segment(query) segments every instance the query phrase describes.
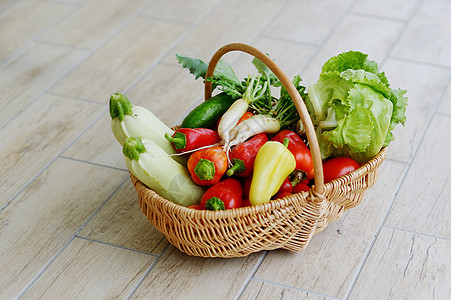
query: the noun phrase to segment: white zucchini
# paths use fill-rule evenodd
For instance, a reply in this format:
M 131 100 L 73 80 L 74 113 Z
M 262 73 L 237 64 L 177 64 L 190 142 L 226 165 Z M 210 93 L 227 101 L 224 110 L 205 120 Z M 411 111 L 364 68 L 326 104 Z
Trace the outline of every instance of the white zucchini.
M 205 191 L 203 187 L 197 185 L 193 182 L 187 169 L 183 166 L 171 158 L 168 153 L 151 140 L 134 137 L 129 137 L 124 141 L 123 151 L 127 168 L 137 179 L 163 197 L 177 204 L 188 207 L 188 206 L 199 203 L 202 196 Z
M 172 136 L 174 131 L 166 125 L 157 117 L 155 115 L 145 108 L 140 106 L 135 106 L 128 100 L 126 96 L 119 93 L 111 94 L 109 105 L 110 116 L 112 117 L 111 126 L 113 133 L 118 142 L 123 146 L 127 137 L 140 137 L 144 139 L 149 139 L 155 142 L 160 147 L 169 154 L 177 154 L 173 146 L 164 136 L 166 133 Z M 186 165 L 187 157 L 174 155 L 173 158 L 182 164 Z

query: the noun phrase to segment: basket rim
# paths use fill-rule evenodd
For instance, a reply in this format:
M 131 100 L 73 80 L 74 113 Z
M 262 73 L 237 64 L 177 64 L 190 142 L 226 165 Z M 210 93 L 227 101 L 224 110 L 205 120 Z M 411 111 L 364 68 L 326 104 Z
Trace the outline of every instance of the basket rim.
M 370 170 L 378 167 L 386 157 L 386 147 L 384 147 L 370 160 L 355 170 L 339 178 L 324 184 L 324 189 L 323 194 L 317 194 L 314 190 L 314 186 L 311 187 L 309 191 L 305 191 L 287 196 L 281 199 L 273 200 L 262 204 L 217 211 L 201 210 L 194 209 L 179 205 L 161 196 L 141 182 L 130 172 L 130 177 L 134 185 L 141 185 L 145 192 L 157 197 L 151 197 L 153 201 L 158 201 L 164 207 L 185 215 L 194 217 L 195 216 L 204 218 L 210 220 L 217 220 L 226 218 L 241 217 L 251 214 L 257 214 L 261 212 L 276 210 L 301 201 L 307 201 L 309 193 L 313 193 L 321 198 L 328 190 L 335 186 L 345 185 L 356 179 L 364 176 L 369 173 Z

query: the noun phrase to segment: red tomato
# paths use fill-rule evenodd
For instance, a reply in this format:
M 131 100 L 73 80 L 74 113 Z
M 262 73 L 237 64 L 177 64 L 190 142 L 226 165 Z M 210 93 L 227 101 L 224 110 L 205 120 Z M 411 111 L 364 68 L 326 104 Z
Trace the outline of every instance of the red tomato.
M 296 185 L 293 188 L 293 193 L 299 193 L 303 191 L 309 191 L 310 189 L 311 188 L 307 185 L 303 183 L 300 183 Z
M 346 157 L 337 157 L 329 160 L 323 163 L 324 182 L 326 183 L 345 175 L 359 168 L 361 166 L 357 162 L 350 158 Z
M 292 195 L 292 193 L 288 192 L 280 192 L 282 193 L 277 193 L 274 197 L 274 199 L 280 199 L 290 195 Z
M 250 199 L 243 199 L 242 206 L 243 207 L 252 206 L 252 205 L 249 200 Z
M 275 141 L 282 143 L 285 138 L 289 138 L 288 150 L 295 156 L 296 162 L 296 168 L 303 171 L 307 173 L 307 179 L 312 179 L 314 176 L 313 159 L 310 150 L 299 135 L 293 131 L 289 130 L 282 130 L 270 140 Z
M 211 210 L 224 209 L 228 209 L 241 207 L 243 198 L 242 197 L 243 193 L 241 183 L 237 180 L 233 178 L 228 178 L 218 182 L 209 188 L 203 195 L 200 203 L 203 209 L 209 209 L 209 205 L 206 203 L 210 200 L 218 202 L 222 202 L 224 208 L 220 208 L 210 209 Z
M 282 193 L 286 192 L 291 193 L 293 189 L 293 187 L 291 182 L 289 178 L 287 177 L 283 182 L 277 193 Z
M 247 176 L 242 185 L 243 191 L 243 198 L 248 199 L 249 197 L 249 193 L 250 187 L 252 180 L 252 176 L 249 176 L 248 178 Z

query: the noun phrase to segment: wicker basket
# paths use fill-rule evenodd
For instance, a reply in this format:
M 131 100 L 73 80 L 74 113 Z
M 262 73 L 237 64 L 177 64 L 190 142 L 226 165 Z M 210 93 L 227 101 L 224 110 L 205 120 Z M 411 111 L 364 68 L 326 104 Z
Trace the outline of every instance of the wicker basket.
M 305 128 L 314 163 L 315 173 L 315 183 L 309 192 L 303 192 L 256 206 L 220 211 L 212 211 L 188 209 L 163 198 L 140 182 L 131 174 L 131 179 L 137 191 L 141 208 L 148 219 L 168 240 L 171 244 L 189 255 L 205 257 L 239 257 L 263 250 L 284 249 L 291 251 L 301 251 L 307 246 L 313 235 L 321 231 L 331 222 L 341 217 L 344 212 L 360 203 L 365 191 L 375 183 L 379 168 L 386 155 L 386 148 L 382 149 L 374 158 L 356 170 L 334 181 L 324 184 L 321 156 L 314 128 L 305 105 L 295 87 L 288 78 L 267 55 L 248 45 L 239 43 L 233 43 L 220 48 L 211 59 L 207 72 L 206 78 L 212 75 L 218 61 L 225 53 L 232 51 L 242 51 L 257 58 L 267 65 L 284 85 L 294 102 Z M 205 82 L 205 100 L 211 97 L 211 82 Z

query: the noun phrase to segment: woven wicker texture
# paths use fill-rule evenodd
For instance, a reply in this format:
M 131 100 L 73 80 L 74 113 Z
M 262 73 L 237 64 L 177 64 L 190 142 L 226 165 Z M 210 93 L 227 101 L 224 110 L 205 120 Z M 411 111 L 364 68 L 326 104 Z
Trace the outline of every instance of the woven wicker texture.
M 211 59 L 207 75 L 212 74 L 219 58 L 229 51 L 242 51 L 257 57 L 269 67 L 284 85 L 295 103 L 305 127 L 314 162 L 315 174 L 315 185 L 308 191 L 260 205 L 222 211 L 210 211 L 189 209 L 175 204 L 159 195 L 147 187 L 130 174 L 131 179 L 137 191 L 139 202 L 143 212 L 149 220 L 168 240 L 171 244 L 189 255 L 205 257 L 238 257 L 265 250 L 284 249 L 291 251 L 302 251 L 307 246 L 313 235 L 323 230 L 331 222 L 341 217 L 346 210 L 356 206 L 361 202 L 365 191 L 375 183 L 379 168 L 386 155 L 386 148 L 382 149 L 374 158 L 357 170 L 324 185 L 320 152 L 313 126 L 304 103 L 289 79 L 282 72 L 265 54 L 250 46 L 243 44 L 230 44 L 219 49 Z M 206 83 L 205 88 L 206 100 L 211 96 L 211 83 Z

